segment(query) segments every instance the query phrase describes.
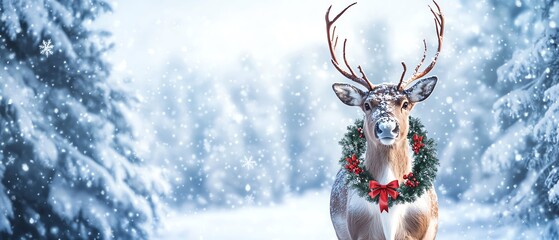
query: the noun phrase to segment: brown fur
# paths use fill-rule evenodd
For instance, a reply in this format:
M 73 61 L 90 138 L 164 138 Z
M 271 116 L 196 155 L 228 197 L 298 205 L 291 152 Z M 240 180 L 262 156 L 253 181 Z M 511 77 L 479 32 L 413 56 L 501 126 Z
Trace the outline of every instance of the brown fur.
M 396 109 L 389 114 L 397 120 L 400 127 L 399 136 L 395 143 L 390 146 L 386 146 L 380 143 L 373 133 L 376 119 L 372 119 L 370 114 L 366 114 L 364 128 L 368 140 L 367 143 L 367 150 L 364 164 L 372 175 L 373 176 L 379 176 L 388 163 L 400 182 L 403 181 L 403 175 L 410 172 L 411 168 L 408 161 L 402 161 L 402 159 L 409 159 L 407 135 L 409 127 L 408 119 L 409 113 L 413 107 L 413 103 L 409 103 L 409 107 L 405 110 L 400 108 L 404 101 L 408 101 L 404 95 L 400 95 L 400 97 L 393 101 L 387 103 L 389 107 L 394 109 Z M 369 95 L 377 96 L 386 94 L 397 95 L 396 92 L 395 85 L 387 88 L 378 88 L 372 91 Z M 378 106 L 380 103 L 373 98 L 370 102 L 373 107 Z
M 405 219 L 404 226 L 405 231 L 411 239 L 422 239 L 424 236 L 429 226 L 430 213 L 422 212 L 416 208 L 408 208 Z
M 431 216 L 436 217 L 438 217 L 438 199 L 435 191 L 432 187 L 428 193 L 430 196 L 432 203 Z

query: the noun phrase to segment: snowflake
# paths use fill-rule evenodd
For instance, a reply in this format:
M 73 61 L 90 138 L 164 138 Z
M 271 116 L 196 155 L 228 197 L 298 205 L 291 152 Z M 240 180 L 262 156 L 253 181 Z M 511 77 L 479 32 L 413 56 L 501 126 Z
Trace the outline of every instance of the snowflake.
M 255 198 L 254 197 L 251 193 L 250 195 L 246 195 L 244 198 L 245 205 L 253 205 L 254 203 Z
M 8 158 L 8 160 L 6 164 L 6 165 L 10 165 L 14 163 L 15 161 L 15 157 L 10 155 Z
M 53 54 L 53 45 L 51 45 L 51 41 L 50 39 L 46 41 L 44 40 L 43 39 L 41 46 L 40 44 L 40 49 L 42 50 L 39 52 L 47 57 Z
M 252 169 L 256 166 L 256 162 L 252 159 L 252 156 L 249 157 L 245 157 L 241 162 L 243 167 L 250 170 L 251 169 Z

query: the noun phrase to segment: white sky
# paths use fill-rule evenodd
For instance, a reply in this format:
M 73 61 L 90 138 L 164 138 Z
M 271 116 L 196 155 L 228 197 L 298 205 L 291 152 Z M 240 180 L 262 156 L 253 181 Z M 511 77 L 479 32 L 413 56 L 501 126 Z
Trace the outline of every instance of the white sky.
M 267 0 L 251 1 L 247 0 L 229 1 L 129 1 L 113 3 L 114 13 L 104 15 L 97 24 L 112 31 L 116 48 L 109 58 L 114 65 L 114 76 L 131 76 L 141 81 L 167 62 L 170 56 L 179 57 L 189 66 L 216 73 L 234 65 L 243 56 L 250 56 L 261 64 L 275 64 L 286 61 L 285 57 L 296 52 L 315 51 L 312 47 L 319 46 L 327 53 L 325 34 L 324 14 L 331 2 L 315 0 L 305 1 L 291 0 L 277 1 Z M 390 40 L 389 52 L 393 58 L 386 60 L 397 66 L 393 75 L 398 76 L 401 72 L 399 62 L 403 60 L 410 66 L 415 64 L 421 55 L 422 46 L 421 41 L 426 38 L 431 50 L 435 48 L 436 41 L 432 19 L 427 6 L 431 2 L 424 0 L 369 1 L 360 2 L 346 13 L 339 22 L 338 33 L 349 38 L 348 47 L 348 54 L 354 65 L 363 64 L 367 58 L 364 49 L 375 44 L 364 37 L 364 27 L 379 19 L 389 25 L 387 29 L 374 29 Z M 444 13 L 461 11 L 457 2 L 441 1 Z M 332 13 L 336 13 L 353 1 L 343 1 L 335 2 Z M 452 27 L 453 18 L 447 18 L 447 26 Z
M 307 83 L 317 81 L 310 92 L 305 93 L 328 107 L 327 111 L 321 111 L 312 117 L 318 121 L 325 118 L 337 130 L 328 135 L 335 138 L 342 134 L 345 125 L 360 114 L 359 110 L 342 105 L 329 88 L 333 82 L 350 82 L 336 72 L 331 65 L 327 47 L 324 17 L 326 10 L 334 1 L 316 0 L 285 0 L 281 1 L 255 0 L 219 1 L 215 0 L 175 1 L 127 1 L 113 2 L 113 13 L 105 14 L 93 24 L 113 33 L 114 50 L 108 54 L 108 59 L 113 65 L 112 75 L 115 82 L 130 79 L 127 89 L 139 96 L 142 102 L 136 112 L 141 115 L 151 110 L 149 105 L 162 104 L 162 96 L 153 91 L 170 80 L 164 76 L 170 74 L 170 65 L 179 62 L 188 69 L 181 69 L 182 73 L 193 71 L 198 76 L 205 76 L 208 84 L 229 87 L 224 79 L 248 79 L 230 75 L 242 73 L 243 58 L 249 58 L 261 76 L 252 80 L 265 87 L 278 85 L 278 81 L 296 81 L 296 77 L 292 79 L 285 79 L 287 66 L 305 64 L 310 66 L 298 66 L 299 69 L 308 69 Z M 434 3 L 427 0 L 395 0 L 391 1 L 365 0 L 352 7 L 338 22 L 338 32 L 341 38 L 348 37 L 348 57 L 354 68 L 361 63 L 374 84 L 383 81 L 397 82 L 401 74 L 401 60 L 408 64 L 408 77 L 423 52 L 422 39 L 426 39 L 429 49 L 426 62 L 432 57 L 436 42 L 433 20 L 427 5 Z M 435 136 L 445 136 L 448 130 L 442 127 L 452 115 L 441 116 L 442 111 L 450 113 L 448 100 L 453 91 L 449 91 L 448 84 L 459 86 L 456 82 L 458 71 L 469 58 L 464 58 L 463 53 L 457 53 L 456 44 L 464 44 L 462 37 L 479 35 L 479 24 L 484 24 L 480 17 L 484 15 L 483 4 L 475 8 L 463 8 L 457 0 L 439 0 L 446 19 L 445 43 L 437 65 L 429 75 L 438 75 L 440 80 L 434 93 L 425 104 L 417 105 L 414 116 L 429 116 L 423 121 Z M 386 39 L 385 51 L 390 58 L 377 60 L 371 53 L 377 42 L 371 36 Z M 354 1 L 335 1 L 332 16 Z M 269 123 L 267 119 L 262 119 L 255 128 L 278 127 L 285 123 Z M 273 97 L 267 102 L 259 102 L 263 107 L 274 108 L 277 104 Z M 158 121 L 136 128 L 148 133 Z M 280 91 L 276 89 L 266 89 L 266 93 L 278 95 Z M 258 113 L 250 112 L 248 117 L 262 118 Z M 190 79 L 183 78 L 182 82 L 189 84 Z M 151 144 L 149 139 L 144 139 L 146 144 Z M 179 123 L 190 119 L 178 119 Z M 136 120 L 141 126 L 146 124 Z

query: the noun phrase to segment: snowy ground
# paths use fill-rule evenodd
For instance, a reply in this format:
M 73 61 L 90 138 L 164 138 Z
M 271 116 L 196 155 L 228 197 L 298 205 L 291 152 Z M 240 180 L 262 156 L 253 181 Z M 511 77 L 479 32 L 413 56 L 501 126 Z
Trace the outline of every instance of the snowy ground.
M 324 240 L 329 239 L 336 239 L 329 217 L 329 192 L 322 191 L 307 194 L 302 196 L 290 198 L 280 205 L 269 207 L 256 206 L 232 210 L 212 210 L 200 213 L 187 214 L 178 212 L 170 213 L 158 239 L 166 239 L 170 240 L 177 239 L 243 239 L 247 240 L 254 239 L 303 239 L 307 240 L 318 239 Z M 441 204 L 440 210 L 438 239 L 537 239 L 534 234 L 522 232 L 523 230 L 499 226 L 493 216 L 493 207 L 479 204 L 474 205 L 463 203 L 458 205 L 446 202 Z
M 273 207 L 262 207 L 256 206 L 233 210 L 213 210 L 202 213 L 186 215 L 179 213 L 170 214 L 166 225 L 162 231 L 161 239 L 242 239 L 246 240 L 257 239 L 331 239 L 336 239 L 334 231 L 329 218 L 329 192 L 318 192 L 288 199 L 281 204 Z

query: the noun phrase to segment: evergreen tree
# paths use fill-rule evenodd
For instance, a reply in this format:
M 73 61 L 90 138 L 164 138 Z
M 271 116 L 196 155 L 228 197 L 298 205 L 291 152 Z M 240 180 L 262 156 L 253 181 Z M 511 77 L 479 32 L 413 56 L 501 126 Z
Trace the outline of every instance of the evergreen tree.
M 108 81 L 110 68 L 103 56 L 112 46 L 106 42 L 107 32 L 90 30 L 90 24 L 98 15 L 111 10 L 106 0 L 36 0 L 32 1 L 14 0 L 0 0 L 0 83 L 0 239 L 145 239 L 150 236 L 152 227 L 157 221 L 159 190 L 166 190 L 167 184 L 156 181 L 158 170 L 142 166 L 142 160 L 135 155 L 131 144 L 134 139 L 123 113 L 130 99 L 124 91 L 116 88 Z M 53 51 L 51 55 L 40 54 L 39 44 L 53 42 Z
M 528 43 L 526 48 L 518 48 L 507 62 L 497 70 L 498 77 L 496 87 L 507 93 L 499 98 L 493 105 L 493 113 L 495 118 L 494 141 L 482 156 L 482 165 L 487 174 L 484 181 L 488 185 L 489 193 L 486 197 L 503 202 L 506 209 L 505 214 L 515 215 L 522 223 L 543 226 L 546 233 L 543 238 L 550 239 L 559 234 L 559 157 L 559 102 L 557 98 L 559 94 L 559 35 L 556 24 L 559 23 L 559 4 L 555 1 L 523 1 L 522 11 L 516 11 L 516 20 L 520 29 L 515 37 Z

